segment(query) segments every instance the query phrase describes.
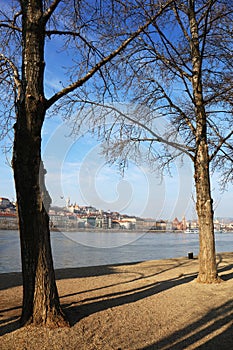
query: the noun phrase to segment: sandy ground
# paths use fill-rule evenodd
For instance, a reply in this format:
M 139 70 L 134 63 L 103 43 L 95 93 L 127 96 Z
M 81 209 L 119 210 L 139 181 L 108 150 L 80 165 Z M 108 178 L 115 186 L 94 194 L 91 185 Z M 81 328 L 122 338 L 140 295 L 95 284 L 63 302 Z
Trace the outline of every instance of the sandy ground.
M 233 349 L 233 253 L 222 253 L 217 256 L 219 273 L 223 280 L 221 284 L 209 285 L 198 284 L 195 280 L 198 269 L 198 260 L 185 258 L 96 267 L 57 270 L 56 274 L 61 303 L 72 324 L 72 328 L 49 329 L 29 326 L 20 329 L 18 321 L 21 310 L 22 289 L 21 284 L 21 275 L 17 273 L 5 274 L 0 275 L 0 330 L 1 334 L 0 349 L 46 350 L 50 349 L 77 350 L 103 350 L 112 349 L 116 350 L 182 349 Z

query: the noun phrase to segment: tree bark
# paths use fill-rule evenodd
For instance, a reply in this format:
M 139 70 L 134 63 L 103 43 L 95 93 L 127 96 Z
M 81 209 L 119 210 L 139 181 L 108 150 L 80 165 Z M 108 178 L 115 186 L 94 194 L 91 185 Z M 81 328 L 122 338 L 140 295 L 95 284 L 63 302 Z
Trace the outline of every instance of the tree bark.
M 29 137 L 17 130 L 15 133 L 14 152 L 14 157 L 13 161 L 17 198 L 19 221 L 23 283 L 23 303 L 21 321 L 23 325 L 31 323 L 37 324 L 56 325 L 64 325 L 64 316 L 60 307 L 58 294 L 55 280 L 50 241 L 49 222 L 49 218 L 44 206 L 40 186 L 40 146 L 38 141 L 33 138 Z
M 195 170 L 196 202 L 196 208 L 198 217 L 199 229 L 199 272 L 198 276 L 197 281 L 203 283 L 212 283 L 220 281 L 217 274 L 216 258 L 215 253 L 214 224 L 213 226 L 213 202 L 211 197 L 210 184 L 209 170 L 208 149 L 206 144 L 202 141 L 198 149 L 198 150 L 195 162 Z
M 199 270 L 198 281 L 204 283 L 210 283 L 218 281 L 215 251 L 215 245 L 213 219 L 213 202 L 211 196 L 211 191 L 209 171 L 209 157 L 207 137 L 207 118 L 203 96 L 202 79 L 202 67 L 203 57 L 199 45 L 199 38 L 198 27 L 195 15 L 195 0 L 189 0 L 189 16 L 191 37 L 190 42 L 193 76 L 192 75 L 193 98 L 195 107 L 196 123 L 196 152 L 194 160 L 196 196 L 196 205 L 199 227 Z
M 16 108 L 16 118 L 13 157 L 12 163 L 14 172 L 19 222 L 23 283 L 23 303 L 21 321 L 23 325 L 31 323 L 36 324 L 45 324 L 51 326 L 67 325 L 60 304 L 55 279 L 50 240 L 49 217 L 43 202 L 43 180 L 41 185 L 40 179 L 41 157 L 41 131 L 46 111 L 43 87 L 44 63 L 44 29 L 41 22 L 42 16 L 42 1 L 38 0 L 21 2 L 22 9 L 23 33 L 22 91 L 17 101 Z

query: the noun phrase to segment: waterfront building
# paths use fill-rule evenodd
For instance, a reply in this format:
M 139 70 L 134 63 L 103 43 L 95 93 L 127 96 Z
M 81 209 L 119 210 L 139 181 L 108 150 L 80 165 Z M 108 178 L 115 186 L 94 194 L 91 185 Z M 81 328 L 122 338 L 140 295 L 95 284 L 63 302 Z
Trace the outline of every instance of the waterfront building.
M 11 205 L 11 203 L 9 199 L 8 198 L 0 197 L 0 207 L 2 208 L 6 208 Z
M 18 218 L 16 213 L 10 212 L 0 212 L 0 229 L 10 229 L 14 230 L 18 229 Z
M 179 230 L 180 224 L 180 223 L 177 217 L 172 221 L 172 229 L 175 230 Z

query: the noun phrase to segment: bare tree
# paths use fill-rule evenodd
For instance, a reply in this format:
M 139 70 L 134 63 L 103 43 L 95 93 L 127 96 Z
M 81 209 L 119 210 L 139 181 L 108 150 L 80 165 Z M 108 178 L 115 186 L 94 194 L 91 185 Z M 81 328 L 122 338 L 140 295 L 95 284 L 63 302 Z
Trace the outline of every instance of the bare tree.
M 233 169 L 232 165 L 233 135 L 232 101 L 233 85 L 233 35 L 232 30 L 233 8 L 228 0 L 174 0 L 166 9 L 161 16 L 154 21 L 135 39 L 134 44 L 128 48 L 114 73 L 120 77 L 119 85 L 120 97 L 126 96 L 131 105 L 107 104 L 102 108 L 98 103 L 90 121 L 99 120 L 104 126 L 102 132 L 106 141 L 104 150 L 109 159 L 113 162 L 118 160 L 123 167 L 129 155 L 138 151 L 142 142 L 148 146 L 148 161 L 156 163 L 162 170 L 178 157 L 185 153 L 193 162 L 196 193 L 196 207 L 199 224 L 199 237 L 200 245 L 198 282 L 209 283 L 219 281 L 216 264 L 213 218 L 213 202 L 211 194 L 211 185 L 210 170 L 221 169 L 224 183 L 232 179 Z M 150 1 L 150 3 L 141 3 L 141 12 L 152 13 L 157 1 Z M 160 118 L 165 118 L 169 127 L 165 130 L 159 130 L 156 126 Z M 111 128 L 106 126 L 111 120 Z
M 71 94 L 76 90 L 76 95 L 83 96 L 97 88 L 99 96 L 111 95 L 108 87 L 112 81 L 105 68 L 109 63 L 114 64 L 114 59 L 163 12 L 167 4 L 158 5 L 154 10 L 154 16 L 134 12 L 133 6 L 131 13 L 133 17 L 127 22 L 131 4 L 114 1 L 91 1 L 49 0 L 13 0 L 10 6 L 7 1 L 0 10 L 0 19 L 1 41 L 0 47 L 1 97 L 1 123 L 5 132 L 10 132 L 14 123 L 13 167 L 18 207 L 23 283 L 23 304 L 21 320 L 22 324 L 30 323 L 62 326 L 67 324 L 60 306 L 54 272 L 50 241 L 49 220 L 46 207 L 50 200 L 44 184 L 44 169 L 41 165 L 41 132 L 45 117 L 49 109 L 54 106 L 54 110 L 68 115 L 72 111 Z M 53 44 L 59 46 L 59 50 L 70 55 L 69 66 L 59 89 L 55 90 L 46 97 L 46 63 Z M 96 75 L 99 77 L 91 85 L 87 83 Z M 58 66 L 59 60 L 53 62 L 54 66 Z M 43 197 L 48 198 L 44 204 Z

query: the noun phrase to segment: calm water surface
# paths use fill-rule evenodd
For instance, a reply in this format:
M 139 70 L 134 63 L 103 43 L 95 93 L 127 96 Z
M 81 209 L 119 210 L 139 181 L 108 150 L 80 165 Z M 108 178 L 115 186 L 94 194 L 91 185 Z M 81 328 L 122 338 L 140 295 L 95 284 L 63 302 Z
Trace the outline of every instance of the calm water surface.
M 199 250 L 198 234 L 170 233 L 149 233 L 127 232 L 81 232 L 69 233 L 51 232 L 51 238 L 54 262 L 55 268 L 60 268 L 90 266 L 110 264 L 134 262 L 147 260 L 171 258 L 186 256 L 188 252 L 193 252 L 195 256 Z M 17 231 L 3 231 L 0 231 L 0 273 L 21 271 L 20 252 L 19 235 Z M 221 234 L 216 234 L 216 252 L 222 252 L 233 251 L 233 233 L 225 233 Z

